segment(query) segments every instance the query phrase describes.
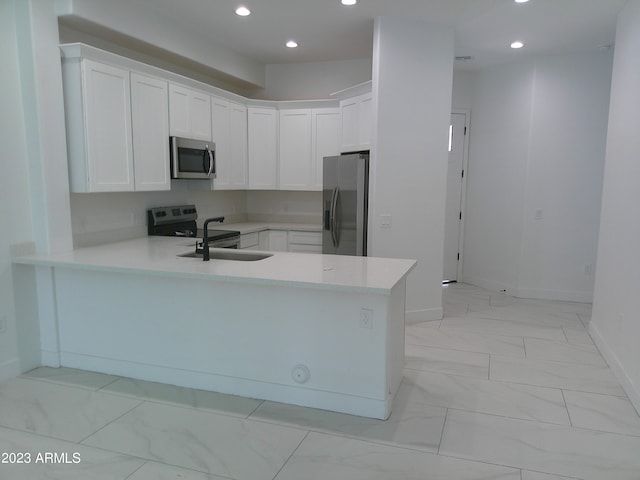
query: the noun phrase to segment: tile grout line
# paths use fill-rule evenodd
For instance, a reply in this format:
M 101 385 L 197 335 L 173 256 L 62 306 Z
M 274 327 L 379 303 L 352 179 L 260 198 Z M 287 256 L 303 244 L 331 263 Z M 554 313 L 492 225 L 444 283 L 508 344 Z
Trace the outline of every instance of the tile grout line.
M 564 389 L 560 389 L 561 394 L 564 402 L 566 411 L 567 411 L 567 415 L 569 419 L 570 425 L 571 427 L 575 427 L 575 426 L 571 417 L 571 416 L 566 399 Z
M 147 459 L 140 465 L 140 466 L 128 475 L 126 476 L 124 480 L 130 479 L 133 475 L 134 475 L 141 469 L 151 461 Z
M 438 455 L 440 455 L 440 451 L 444 437 L 444 434 L 448 417 L 449 409 L 450 408 L 446 408 L 445 417 L 444 419 L 442 428 L 440 438 L 438 445 L 438 449 L 436 453 Z
M 296 447 L 287 458 L 272 478 L 272 480 L 276 479 L 280 473 L 288 463 L 298 450 L 302 444 L 312 431 L 308 430 L 307 432 Z
M 142 405 L 145 401 L 138 400 L 138 403 L 128 410 L 115 418 L 108 422 L 104 425 L 93 432 L 86 436 L 76 443 L 84 445 L 87 445 L 83 443 L 90 437 L 101 431 L 105 428 L 123 417 Z

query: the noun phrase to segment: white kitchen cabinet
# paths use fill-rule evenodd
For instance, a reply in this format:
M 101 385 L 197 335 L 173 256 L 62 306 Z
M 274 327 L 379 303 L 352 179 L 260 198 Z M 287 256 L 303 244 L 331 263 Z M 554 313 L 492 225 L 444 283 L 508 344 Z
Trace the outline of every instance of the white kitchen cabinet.
M 322 108 L 312 110 L 312 152 L 311 175 L 311 181 L 309 190 L 314 190 L 321 191 L 323 184 L 323 157 L 339 155 L 341 151 L 342 114 L 340 108 Z
M 340 106 L 342 113 L 342 152 L 348 152 L 364 150 L 368 150 L 370 147 L 372 131 L 372 93 L 366 93 L 354 97 L 342 100 Z
M 136 191 L 151 191 L 170 190 L 170 169 L 168 103 L 168 83 L 162 80 L 137 73 L 132 71 L 130 79 L 131 83 L 131 106 L 134 166 L 134 182 Z
M 279 169 L 280 181 L 279 185 L 281 190 L 322 190 L 323 157 L 339 155 L 341 146 L 341 132 L 342 116 L 339 108 L 318 108 L 316 109 L 296 109 L 280 111 L 279 122 Z
M 73 192 L 97 192 L 134 191 L 133 147 L 131 121 L 131 92 L 129 71 L 106 64 L 87 59 L 74 59 L 63 63 L 65 99 L 65 109 L 70 170 L 70 187 Z
M 251 232 L 253 233 L 241 234 L 240 238 L 240 242 L 239 249 L 255 249 L 259 247 L 259 234 L 262 232 Z
M 216 146 L 216 167 L 217 171 L 216 178 L 212 181 L 214 189 L 221 190 L 246 189 L 248 181 L 247 134 L 247 111 L 246 106 L 223 99 L 214 97 L 212 101 L 212 136 Z
M 294 109 L 290 110 L 280 110 L 279 115 L 279 186 L 281 190 L 308 190 L 311 184 L 312 172 L 312 118 L 311 109 Z
M 173 84 L 169 84 L 169 102 L 170 136 L 176 136 L 211 141 L 211 98 L 208 94 L 179 85 Z
M 229 153 L 231 160 L 230 180 L 229 189 L 246 189 L 248 183 L 248 179 L 247 128 L 247 110 L 246 106 L 233 102 L 229 102 L 230 109 L 229 114 L 230 135 L 229 138 Z
M 284 252 L 288 251 L 288 231 L 273 230 L 269 230 L 269 251 L 277 251 Z
M 277 133 L 277 112 L 276 108 L 260 107 L 249 107 L 247 111 L 248 121 L 248 151 L 249 173 L 249 189 L 260 190 L 274 190 L 278 188 L 277 162 L 278 158 Z
M 270 238 L 270 231 L 268 230 L 264 230 L 259 232 L 258 246 L 257 249 L 265 251 L 268 251 L 270 246 L 269 242 Z
M 288 246 L 287 250 L 290 252 L 307 253 L 322 253 L 322 232 L 298 231 L 289 231 L 287 235 L 288 242 Z

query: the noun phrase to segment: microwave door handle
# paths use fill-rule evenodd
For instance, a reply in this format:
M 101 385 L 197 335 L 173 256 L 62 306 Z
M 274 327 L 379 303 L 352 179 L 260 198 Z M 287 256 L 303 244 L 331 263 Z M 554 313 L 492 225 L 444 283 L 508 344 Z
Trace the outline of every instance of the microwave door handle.
M 212 151 L 207 144 L 206 151 L 208 153 L 209 159 L 209 167 L 208 171 L 207 176 L 211 177 L 210 176 L 215 173 L 215 160 L 214 155 Z

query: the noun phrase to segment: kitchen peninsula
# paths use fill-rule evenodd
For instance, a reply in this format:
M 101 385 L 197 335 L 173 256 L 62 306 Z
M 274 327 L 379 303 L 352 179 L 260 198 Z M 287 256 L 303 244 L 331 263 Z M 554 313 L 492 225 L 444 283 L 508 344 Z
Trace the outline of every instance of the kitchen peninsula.
M 44 365 L 72 367 L 177 385 L 325 409 L 386 420 L 402 377 L 404 343 L 405 278 L 415 265 L 414 260 L 276 252 L 260 261 L 211 260 L 207 262 L 177 256 L 193 250 L 193 238 L 147 237 L 128 241 L 79 249 L 66 253 L 26 256 L 14 259 L 17 268 L 35 268 L 38 285 L 42 361 Z

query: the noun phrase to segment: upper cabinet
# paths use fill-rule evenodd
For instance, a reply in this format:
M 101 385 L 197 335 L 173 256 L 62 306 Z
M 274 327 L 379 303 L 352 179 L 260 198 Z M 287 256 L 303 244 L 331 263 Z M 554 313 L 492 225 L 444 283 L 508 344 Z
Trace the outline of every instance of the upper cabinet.
M 211 141 L 212 137 L 211 97 L 208 94 L 179 85 L 173 84 L 169 84 L 169 104 L 170 136 L 176 136 Z
M 73 192 L 106 192 L 144 190 L 168 190 L 170 185 L 168 138 L 168 109 L 167 82 L 108 64 L 85 58 L 68 58 L 63 64 L 66 121 L 70 176 L 70 187 Z
M 366 93 L 351 98 L 345 99 L 340 102 L 340 106 L 342 113 L 342 143 L 341 152 L 347 152 L 366 150 L 370 149 L 372 130 L 372 93 Z
M 247 133 L 247 108 L 243 105 L 217 97 L 212 97 L 212 139 L 216 146 L 217 174 L 212 186 L 217 190 L 246 189 L 248 182 Z
M 341 122 L 341 113 L 339 108 L 315 108 L 311 109 L 301 109 L 281 110 L 279 114 L 279 189 L 284 190 L 322 190 L 323 160 L 324 156 L 334 156 L 340 154 Z
M 322 190 L 323 182 L 323 157 L 340 155 L 341 149 L 342 116 L 340 108 L 321 108 L 312 110 L 312 159 L 311 170 L 312 174 L 311 179 L 310 190 Z
M 63 64 L 65 99 L 65 111 L 67 127 L 67 139 L 70 168 L 70 181 L 72 192 L 97 192 L 134 191 L 133 148 L 131 121 L 131 92 L 129 71 L 90 60 L 80 60 Z
M 169 137 L 176 136 L 208 141 L 216 144 L 217 175 L 211 184 L 199 182 L 199 186 L 221 190 L 243 189 L 266 190 L 322 190 L 323 157 L 370 148 L 372 128 L 372 106 L 370 82 L 338 92 L 333 100 L 318 100 L 274 102 L 248 99 L 136 61 L 79 43 L 62 45 L 65 104 L 71 188 L 75 192 L 98 192 L 167 190 L 171 189 Z
M 273 190 L 278 188 L 278 175 L 277 171 L 278 155 L 278 132 L 277 125 L 278 117 L 276 108 L 254 107 L 249 107 L 247 111 L 248 119 L 248 149 L 249 171 L 249 189 L 260 190 Z
M 279 187 L 283 190 L 308 190 L 311 184 L 312 172 L 311 164 L 312 158 L 312 118 L 311 109 L 294 109 L 290 110 L 280 110 L 279 115 Z
M 132 72 L 131 77 L 131 98 L 134 168 L 134 183 L 136 191 L 147 191 L 170 190 L 170 155 L 169 150 L 168 85 L 166 81 Z

